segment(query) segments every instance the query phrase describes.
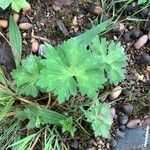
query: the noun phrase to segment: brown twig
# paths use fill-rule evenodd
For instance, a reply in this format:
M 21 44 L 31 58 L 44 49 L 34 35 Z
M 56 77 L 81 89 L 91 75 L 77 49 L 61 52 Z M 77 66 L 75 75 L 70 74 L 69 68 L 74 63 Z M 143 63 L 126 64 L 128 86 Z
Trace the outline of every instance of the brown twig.
M 38 141 L 41 135 L 42 134 L 38 134 L 38 135 L 35 140 L 30 149 L 30 150 L 34 150 L 34 148 Z
M 2 32 L 0 32 L 0 36 L 2 36 L 10 46 L 12 48 L 11 44 L 7 38 L 6 38 Z
M 18 97 L 16 96 L 17 99 L 24 103 L 29 104 L 34 106 L 39 107 L 45 108 L 45 105 L 40 105 L 34 102 L 28 100 L 21 97 Z
M 51 92 L 49 92 L 49 98 L 47 103 L 46 108 L 49 108 L 50 107 L 51 99 Z
M 32 38 L 41 40 L 48 43 L 51 43 L 49 39 L 43 37 L 32 35 Z

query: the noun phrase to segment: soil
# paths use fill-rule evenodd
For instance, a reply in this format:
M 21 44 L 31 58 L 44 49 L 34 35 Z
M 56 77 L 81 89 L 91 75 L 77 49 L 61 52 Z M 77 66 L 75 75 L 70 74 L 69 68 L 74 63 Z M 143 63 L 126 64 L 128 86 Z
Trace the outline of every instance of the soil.
M 85 0 L 77 0 L 69 6 L 62 6 L 60 10 L 56 11 L 53 5 L 55 2 L 48 0 L 39 0 L 35 1 L 33 0 L 29 0 L 32 9 L 27 12 L 24 17 L 20 12 L 20 20 L 31 23 L 33 25 L 34 35 L 38 36 L 37 41 L 38 39 L 39 44 L 43 44 L 43 42 L 48 40 L 54 46 L 55 46 L 67 39 L 78 35 L 82 33 L 87 29 L 91 28 L 91 24 L 90 20 L 94 23 L 96 19 L 100 20 L 101 14 L 100 16 L 90 13 L 85 9 L 89 3 Z M 110 40 L 120 41 L 125 48 L 128 58 L 128 63 L 126 75 L 126 79 L 119 85 L 124 88 L 122 94 L 120 95 L 121 99 L 112 105 L 116 110 L 116 114 L 113 125 L 112 130 L 112 134 L 115 139 L 116 133 L 120 125 L 118 118 L 123 112 L 122 108 L 124 104 L 128 103 L 132 104 L 134 108 L 133 112 L 129 116 L 130 120 L 138 118 L 142 120 L 148 115 L 150 115 L 150 97 L 147 95 L 150 90 L 150 65 L 143 62 L 143 55 L 146 54 L 150 56 L 150 43 L 149 41 L 141 48 L 137 50 L 134 46 L 134 42 L 138 40 L 131 35 L 128 39 L 124 35 L 125 31 L 111 31 L 102 36 Z M 97 143 L 93 135 L 85 137 L 81 135 L 77 137 L 66 142 L 71 145 L 72 141 L 78 141 L 79 149 L 85 149 L 92 145 L 97 149 L 97 144 L 93 145 L 94 141 L 90 146 L 89 141 L 93 140 Z M 125 30 L 127 30 L 131 33 L 136 30 L 140 30 L 144 34 L 148 34 L 149 30 L 144 28 L 147 22 L 143 22 L 139 23 L 128 21 L 124 21 L 125 26 Z M 31 52 L 31 34 L 32 30 L 31 29 L 22 32 L 23 40 L 24 54 L 23 58 Z M 6 11 L 0 11 L 0 19 L 8 19 L 10 12 L 11 11 L 7 9 Z M 101 149 L 110 149 L 107 143 L 110 143 L 111 139 L 107 140 L 101 139 L 105 146 Z M 104 93 L 112 90 L 116 86 L 110 86 L 103 90 Z M 73 18 L 75 17 L 79 18 L 76 26 L 73 25 Z M 149 19 L 148 15 L 142 19 Z M 10 62 L 6 62 L 5 66 L 9 68 L 10 67 L 6 65 Z M 8 30 L 4 30 L 3 33 L 6 34 Z M 143 78 L 139 80 L 139 76 L 143 76 Z M 43 40 L 39 37 L 46 38 Z M 140 18 L 143 15 L 139 14 Z M 126 14 L 124 12 L 123 16 Z M 61 24 L 59 27 L 59 22 Z

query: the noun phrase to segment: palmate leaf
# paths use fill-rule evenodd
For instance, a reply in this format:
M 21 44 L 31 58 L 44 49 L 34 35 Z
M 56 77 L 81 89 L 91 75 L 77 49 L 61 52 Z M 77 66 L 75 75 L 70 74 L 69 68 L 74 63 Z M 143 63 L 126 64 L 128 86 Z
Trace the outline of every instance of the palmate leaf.
M 96 137 L 97 136 L 103 136 L 105 138 L 111 137 L 110 136 L 109 130 L 113 122 L 111 114 L 111 112 L 110 108 L 107 103 L 100 103 L 97 101 L 95 105 L 90 109 L 88 110 L 84 110 L 82 106 L 81 109 L 84 113 L 85 117 L 86 117 L 88 122 L 90 122 L 94 131 Z
M 121 45 L 120 42 L 116 43 L 113 41 L 106 41 L 106 39 L 102 38 L 100 41 L 98 35 L 92 42 L 92 44 L 90 46 L 91 50 L 95 52 L 99 55 L 100 55 L 102 59 L 101 60 L 101 65 L 98 67 L 104 67 L 103 69 L 105 70 L 107 74 L 107 78 L 108 78 L 110 83 L 113 84 L 117 84 L 125 78 L 125 68 L 127 64 L 126 59 L 127 61 L 126 53 L 125 55 L 124 49 Z
M 16 86 L 17 84 L 17 92 L 19 92 L 19 94 L 23 94 L 24 95 L 29 96 L 29 95 L 34 97 L 38 96 L 38 94 L 40 90 L 38 86 L 37 87 L 36 83 L 39 77 L 39 74 L 43 66 L 42 65 L 40 62 L 40 58 L 36 56 L 31 55 L 26 58 L 26 59 L 22 61 L 22 66 L 20 66 L 15 70 L 14 70 L 11 72 L 12 78 L 15 80 L 13 81 Z
M 30 8 L 30 4 L 25 0 L 12 0 L 11 6 L 13 10 L 16 10 L 14 11 L 18 12 L 23 8 Z
M 0 0 L 0 7 L 4 10 L 11 4 L 12 0 Z
M 40 80 L 36 84 L 42 88 L 48 89 L 46 90 L 49 91 L 54 91 L 55 95 L 58 95 L 58 99 L 59 103 L 63 103 L 66 99 L 68 99 L 70 95 L 74 96 L 78 93 L 77 92 L 78 87 L 81 93 L 81 94 L 91 96 L 89 97 L 95 96 L 98 89 L 103 87 L 103 85 L 105 82 L 104 72 L 98 68 L 99 64 L 100 57 L 89 51 L 87 51 L 86 47 L 83 45 L 79 44 L 77 39 L 75 38 L 76 39 L 71 39 L 58 46 L 55 50 L 51 45 L 47 45 L 47 48 L 45 56 L 46 60 L 42 60 L 42 63 L 46 68 L 41 71 L 41 73 Z

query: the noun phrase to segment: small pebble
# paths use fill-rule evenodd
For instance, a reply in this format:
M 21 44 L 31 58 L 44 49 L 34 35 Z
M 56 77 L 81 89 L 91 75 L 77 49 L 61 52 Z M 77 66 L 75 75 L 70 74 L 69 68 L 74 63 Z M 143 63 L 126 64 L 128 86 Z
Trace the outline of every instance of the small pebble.
M 115 87 L 113 91 L 109 97 L 110 97 L 110 101 L 111 100 L 117 99 L 120 95 L 122 91 L 122 87 L 118 86 L 116 87 Z
M 126 126 L 124 125 L 120 125 L 119 128 L 122 132 L 123 131 L 126 129 Z
M 39 44 L 37 40 L 34 40 L 32 43 L 31 47 L 31 51 L 34 53 L 36 53 L 37 52 L 39 48 Z
M 139 119 L 133 119 L 135 120 L 131 120 L 125 125 L 129 128 L 136 128 L 134 127 L 138 126 L 138 124 L 139 124 L 141 120 Z
M 120 131 L 119 129 L 117 132 L 117 135 L 122 138 L 125 136 L 125 133 Z
M 128 15 L 132 15 L 132 14 L 134 10 L 134 6 L 132 5 L 128 5 L 125 10 L 127 14 Z
M 132 94 L 132 91 L 129 89 L 123 89 L 122 93 L 124 94 L 122 95 L 129 96 Z
M 139 49 L 144 46 L 147 42 L 148 40 L 148 36 L 147 35 L 143 35 L 143 36 L 139 38 L 137 42 L 134 43 L 134 47 L 137 49 Z
M 70 147 L 76 150 L 80 149 L 79 148 L 79 142 L 80 141 L 76 140 L 70 143 Z
M 18 22 L 19 18 L 20 17 L 18 13 L 14 13 L 13 16 L 14 21 L 17 22 Z
M 122 125 L 126 124 L 128 121 L 128 116 L 123 114 L 123 116 L 122 114 L 119 120 Z
M 141 81 L 143 81 L 144 77 L 144 75 L 141 75 L 137 72 L 134 74 L 136 82 Z
M 44 56 L 46 46 L 44 45 L 46 44 L 41 44 L 39 45 L 38 54 L 40 56 Z
M 127 43 L 128 42 L 129 42 L 131 37 L 131 33 L 128 31 L 126 32 L 124 32 L 123 37 Z
M 119 23 L 119 29 L 117 30 L 122 31 L 126 30 L 125 29 L 125 25 L 123 23 Z
M 145 64 L 150 65 L 150 55 L 149 55 L 145 53 L 144 53 L 141 58 L 140 61 L 141 64 Z
M 8 27 L 8 21 L 3 19 L 1 20 L 0 21 L 0 28 L 4 29 Z
M 132 35 L 134 39 L 138 39 L 139 37 L 143 35 L 143 34 L 144 33 L 139 30 L 134 30 L 132 33 Z
M 116 147 L 117 146 L 117 142 L 113 137 L 110 144 L 111 147 Z
M 88 12 L 93 13 L 96 15 L 100 15 L 103 11 L 102 7 L 99 6 L 99 4 L 93 3 L 92 2 L 88 4 L 87 9 Z
M 132 105 L 128 103 L 126 103 L 123 107 L 123 109 L 124 113 L 129 114 L 131 114 L 133 110 L 133 105 Z
M 57 20 L 56 23 L 61 32 L 65 35 L 63 36 L 69 36 L 69 32 L 65 25 L 64 24 L 62 20 Z
M 92 24 L 90 20 L 88 20 L 88 19 L 84 21 L 83 26 L 87 29 L 91 29 L 92 28 Z
M 148 8 L 144 8 L 141 12 L 141 13 L 143 17 L 147 17 L 148 16 L 149 10 Z
M 20 23 L 19 26 L 20 29 L 23 30 L 27 30 L 31 28 L 32 28 L 32 24 L 28 23 Z
M 116 112 L 115 108 L 111 108 L 111 113 L 112 119 L 115 118 Z
M 19 21 L 19 23 L 29 23 L 29 19 L 24 15 L 22 15 Z

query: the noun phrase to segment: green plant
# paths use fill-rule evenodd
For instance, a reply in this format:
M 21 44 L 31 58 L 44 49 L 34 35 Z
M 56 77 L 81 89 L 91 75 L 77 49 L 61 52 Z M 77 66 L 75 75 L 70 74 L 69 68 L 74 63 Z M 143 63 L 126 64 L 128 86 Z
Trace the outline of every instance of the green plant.
M 127 61 L 127 58 L 124 51 L 124 48 L 122 47 L 120 42 L 116 43 L 113 41 L 105 41 L 107 40 L 103 38 L 101 39 L 100 40 L 98 36 L 92 41 L 91 47 L 90 47 L 92 51 L 97 52 L 95 53 L 101 57 L 101 63 L 99 67 L 103 69 L 106 73 L 107 74 L 106 77 L 109 81 L 110 84 L 117 84 L 125 78 L 125 68 L 127 64 L 126 59 Z
M 69 132 L 73 137 L 77 127 L 79 118 L 83 119 L 83 112 L 89 123 L 90 121 L 96 137 L 97 136 L 102 136 L 108 139 L 109 135 L 109 131 L 112 121 L 109 104 L 102 104 L 96 100 L 99 90 L 103 88 L 108 83 L 113 84 L 117 84 L 123 80 L 125 71 L 127 57 L 120 43 L 116 43 L 112 41 L 108 41 L 105 39 L 99 39 L 98 34 L 104 32 L 109 26 L 109 21 L 106 21 L 92 28 L 92 29 L 77 37 L 72 38 L 57 46 L 56 48 L 46 42 L 44 59 L 31 54 L 23 60 L 20 60 L 21 46 L 17 46 L 16 41 L 11 41 L 15 48 L 14 55 L 14 58 L 18 60 L 16 64 L 16 68 L 11 73 L 13 83 L 10 82 L 7 86 L 2 85 L 2 92 L 4 89 L 4 94 L 0 94 L 2 97 L 2 103 L 8 95 L 6 100 L 8 104 L 4 103 L 4 118 L 7 112 L 9 112 L 18 99 L 24 107 L 19 107 L 15 110 L 15 118 L 19 121 L 17 122 L 27 121 L 26 126 L 27 131 L 36 128 L 40 128 L 44 126 L 51 125 L 56 129 L 57 126 L 62 128 L 62 132 Z M 92 105 L 84 105 L 80 104 L 76 106 L 75 110 L 71 110 L 72 108 L 68 106 L 69 100 L 72 97 L 77 97 L 78 93 L 89 98 Z M 11 145 L 11 147 L 19 146 L 27 148 L 31 147 L 32 142 L 38 134 L 35 133 L 28 136 Z M 43 107 L 39 101 L 41 99 L 33 99 L 46 93 L 49 93 L 47 105 Z M 52 147 L 56 144 L 56 147 L 59 147 L 57 137 L 52 134 L 46 143 Z M 0 80 L 2 84 L 5 84 L 5 76 L 1 69 L 0 76 Z M 9 106 L 9 101 L 12 97 L 13 101 Z M 19 52 L 19 58 L 15 53 Z M 74 111 L 78 111 L 74 117 Z M 15 37 L 18 33 L 15 30 Z M 27 99 L 32 97 L 31 101 Z M 55 102 L 56 95 L 58 97 Z M 55 143 L 53 145 L 49 142 Z M 23 98 L 22 95 L 27 97 Z M 59 104 L 56 104 L 58 100 Z M 80 105 L 82 106 L 80 110 Z M 64 106 L 61 104 L 64 103 Z
M 0 6 L 4 11 L 10 4 L 11 6 L 11 7 L 14 11 L 18 12 L 23 8 L 30 8 L 30 4 L 25 0 L 0 0 Z
M 81 109 L 84 113 L 86 118 L 88 119 L 86 120 L 92 124 L 93 131 L 94 129 L 95 136 L 102 136 L 106 138 L 110 137 L 110 135 L 109 130 L 113 122 L 111 114 L 110 106 L 108 104 L 104 103 L 103 104 L 98 102 L 98 99 L 95 104 L 88 110 L 84 110 L 82 106 Z
M 73 124 L 73 121 L 71 116 L 68 120 L 68 117 L 64 115 L 54 111 L 46 109 L 33 106 L 30 106 L 25 109 L 17 112 L 16 114 L 16 118 L 21 121 L 28 119 L 29 120 L 27 126 L 26 126 L 28 129 L 39 128 L 41 125 L 50 124 L 62 126 L 63 132 L 68 131 L 73 135 L 76 130 Z
M 149 2 L 149 0 L 138 0 L 138 4 L 143 4 L 147 2 Z
M 13 72 L 11 74 L 14 80 L 14 82 L 17 86 L 17 93 L 26 95 L 27 96 L 32 95 L 30 96 L 37 97 L 38 95 L 38 93 L 40 89 L 36 84 L 39 78 L 40 72 L 43 67 L 40 61 L 40 58 L 36 56 L 31 55 L 26 58 L 26 59 L 22 61 L 22 66 L 20 66 L 15 70 L 13 70 Z
M 22 47 L 22 39 L 21 34 L 16 22 L 14 20 L 12 16 L 10 14 L 9 21 L 9 40 L 11 44 L 12 51 L 12 55 L 13 54 L 16 66 L 19 66 L 21 61 Z
M 126 56 L 123 49 L 120 44 L 121 43 L 116 43 L 112 41 L 110 42 L 105 39 L 99 40 L 98 36 L 92 40 L 86 45 L 84 42 L 80 44 L 79 38 L 74 38 L 70 39 L 57 47 L 56 49 L 47 43 L 46 46 L 45 59 L 39 60 L 39 64 L 35 65 L 35 63 L 31 62 L 29 58 L 33 57 L 32 55 L 23 60 L 22 66 L 16 70 L 13 71 L 12 74 L 13 79 L 19 90 L 21 90 L 20 94 L 31 95 L 37 97 L 38 89 L 45 90 L 48 92 L 53 91 L 55 95 L 58 95 L 58 99 L 59 103 L 63 103 L 66 100 L 71 96 L 76 96 L 78 88 L 82 95 L 86 95 L 90 97 L 94 97 L 97 93 L 98 89 L 102 89 L 107 80 L 112 84 L 117 84 L 124 79 L 125 68 L 126 64 Z M 40 62 L 44 67 L 42 68 L 39 66 Z M 36 88 L 36 92 L 31 90 Z M 32 73 L 33 78 L 30 77 Z M 33 63 L 33 66 L 29 65 Z M 36 69 L 37 67 L 42 69 Z M 27 75 L 27 72 L 31 73 Z M 105 72 L 108 74 L 105 76 Z M 28 91 L 30 92 L 26 92 L 26 88 Z M 89 51 L 87 48 L 88 45 Z

